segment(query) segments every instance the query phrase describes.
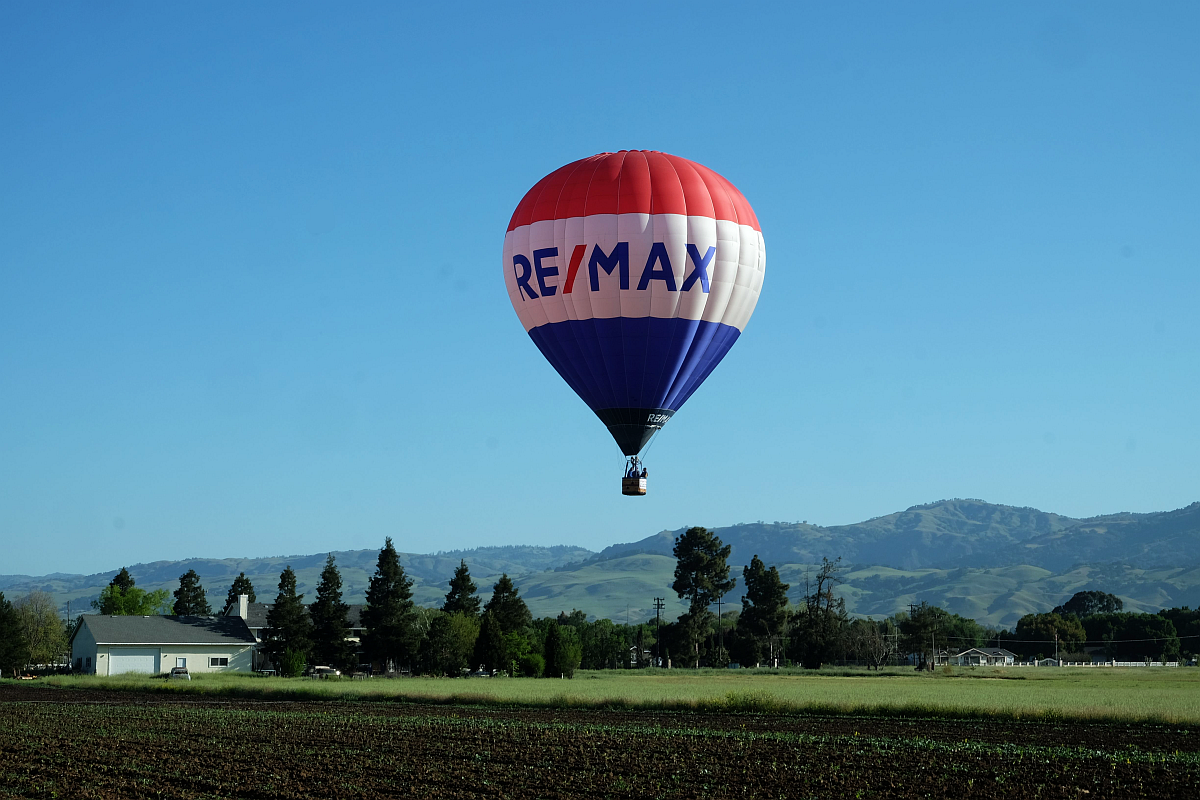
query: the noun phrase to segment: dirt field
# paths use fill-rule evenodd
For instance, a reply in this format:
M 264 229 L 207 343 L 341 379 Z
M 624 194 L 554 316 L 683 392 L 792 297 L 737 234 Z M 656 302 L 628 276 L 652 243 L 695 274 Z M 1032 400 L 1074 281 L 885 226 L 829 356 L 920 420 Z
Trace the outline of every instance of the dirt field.
M 557 798 L 582 797 L 948 797 L 1173 797 L 1192 794 L 1200 783 L 1200 729 L 1181 726 L 929 720 L 577 710 L 492 709 L 365 702 L 282 702 L 12 686 L 0 686 L 0 796 L 105 798 L 178 797 L 316 798 L 320 797 Z

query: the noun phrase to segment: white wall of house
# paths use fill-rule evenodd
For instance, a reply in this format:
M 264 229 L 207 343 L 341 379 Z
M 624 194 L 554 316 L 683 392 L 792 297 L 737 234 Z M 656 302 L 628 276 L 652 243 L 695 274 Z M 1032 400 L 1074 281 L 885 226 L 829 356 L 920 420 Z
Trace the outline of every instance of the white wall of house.
M 78 669 L 87 674 L 95 674 L 98 654 L 96 642 L 90 631 L 86 626 L 81 626 L 73 638 L 71 658 L 73 666 L 78 664 Z
M 77 635 L 72 650 L 72 659 L 82 659 L 79 666 L 83 672 L 104 676 L 109 676 L 129 672 L 156 674 L 168 672 L 182 659 L 190 674 L 229 672 L 250 672 L 252 668 L 252 645 L 211 645 L 98 645 L 84 641 L 83 635 Z M 213 664 L 212 659 L 224 659 L 225 663 Z
M 160 671 L 167 672 L 178 664 L 178 659 L 183 659 L 190 674 L 229 672 L 250 672 L 252 668 L 252 646 L 248 644 L 239 646 L 223 645 L 164 645 L 160 647 L 161 657 Z M 226 664 L 220 665 L 212 663 L 212 659 L 225 659 Z

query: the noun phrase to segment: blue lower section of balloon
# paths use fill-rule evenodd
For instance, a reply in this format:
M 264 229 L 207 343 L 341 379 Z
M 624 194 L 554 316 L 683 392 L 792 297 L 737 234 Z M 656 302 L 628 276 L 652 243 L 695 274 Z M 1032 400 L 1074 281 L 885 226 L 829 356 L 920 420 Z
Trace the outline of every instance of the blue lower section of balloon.
M 677 410 L 713 370 L 740 335 L 740 331 L 730 325 L 694 320 L 645 317 L 574 320 L 547 324 L 531 329 L 528 333 L 543 354 L 593 411 L 609 408 L 663 409 Z

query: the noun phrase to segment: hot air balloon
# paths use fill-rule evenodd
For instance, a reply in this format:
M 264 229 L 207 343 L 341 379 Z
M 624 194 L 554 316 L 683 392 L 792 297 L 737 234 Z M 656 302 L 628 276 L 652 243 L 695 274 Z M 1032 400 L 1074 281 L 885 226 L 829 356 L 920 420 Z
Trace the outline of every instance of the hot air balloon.
M 624 494 L 645 495 L 646 471 L 638 459 L 643 448 L 709 375 L 742 333 L 757 303 L 764 276 L 765 248 L 760 226 L 750 204 L 728 180 L 698 163 L 657 151 L 634 151 L 598 154 L 563 166 L 536 183 L 515 208 L 504 240 L 503 273 L 510 300 L 524 328 L 547 360 L 606 426 L 627 459 L 622 485 Z

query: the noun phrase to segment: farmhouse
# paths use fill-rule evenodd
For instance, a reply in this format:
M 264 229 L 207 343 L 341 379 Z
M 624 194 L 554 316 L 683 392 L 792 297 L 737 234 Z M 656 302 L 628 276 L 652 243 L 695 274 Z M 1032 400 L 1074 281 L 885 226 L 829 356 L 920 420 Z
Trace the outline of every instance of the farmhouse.
M 86 614 L 81 616 L 70 640 L 73 666 L 77 671 L 105 676 L 131 672 L 157 674 L 170 671 L 173 667 L 186 667 L 190 673 L 251 671 L 255 640 L 242 618 L 219 616 L 131 616 Z
M 972 648 L 950 656 L 947 661 L 956 666 L 1011 666 L 1015 664 L 1017 655 L 1002 648 Z

